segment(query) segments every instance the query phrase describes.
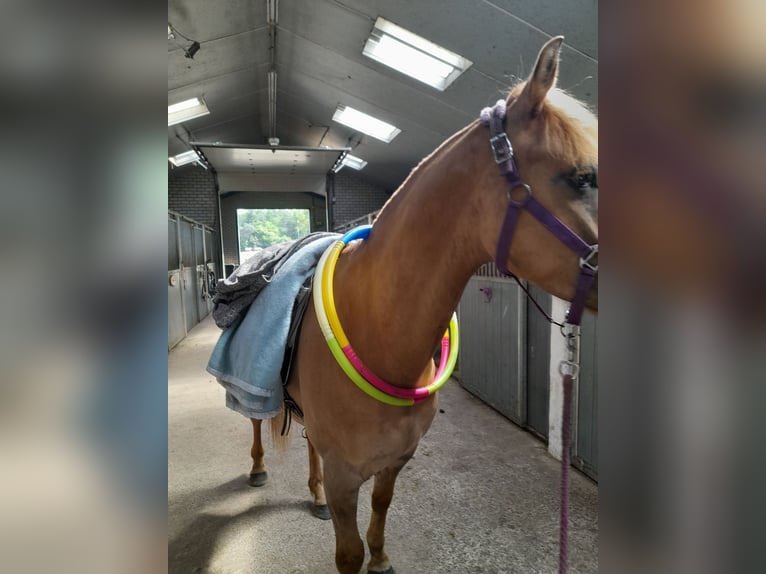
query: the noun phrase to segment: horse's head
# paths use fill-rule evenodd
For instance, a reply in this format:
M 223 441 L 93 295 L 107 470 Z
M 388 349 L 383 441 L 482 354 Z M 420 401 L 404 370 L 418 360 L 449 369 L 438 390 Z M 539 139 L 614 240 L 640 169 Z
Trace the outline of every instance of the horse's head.
M 505 129 L 512 146 L 520 177 L 540 204 L 589 244 L 597 244 L 598 170 L 598 129 L 596 117 L 582 104 L 564 92 L 555 88 L 562 37 L 551 39 L 541 50 L 531 75 L 526 81 L 514 87 L 507 98 Z M 573 299 L 579 271 L 579 257 L 527 210 L 522 208 L 510 244 L 506 265 L 511 272 L 538 285 L 553 295 L 569 300 Z M 483 242 L 486 248 L 494 255 L 508 204 L 509 184 L 498 173 L 497 166 L 488 164 L 484 179 L 486 224 Z M 598 304 L 595 283 L 587 299 L 587 307 L 596 311 Z M 527 189 L 520 186 L 511 192 L 511 200 L 523 201 Z

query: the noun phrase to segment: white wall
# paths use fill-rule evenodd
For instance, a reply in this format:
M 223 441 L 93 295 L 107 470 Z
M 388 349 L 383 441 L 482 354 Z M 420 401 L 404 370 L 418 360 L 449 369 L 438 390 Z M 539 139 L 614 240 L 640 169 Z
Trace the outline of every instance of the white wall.
M 561 334 L 559 326 L 551 324 L 550 351 L 549 375 L 550 379 L 549 406 L 549 422 L 548 445 L 549 453 L 558 460 L 561 460 L 562 450 L 561 436 L 562 422 L 563 396 L 562 376 L 559 371 L 560 362 L 567 358 L 565 339 Z M 568 303 L 556 297 L 552 297 L 552 315 L 557 321 L 564 317 L 568 307 Z M 573 387 L 573 396 L 577 397 L 577 379 Z

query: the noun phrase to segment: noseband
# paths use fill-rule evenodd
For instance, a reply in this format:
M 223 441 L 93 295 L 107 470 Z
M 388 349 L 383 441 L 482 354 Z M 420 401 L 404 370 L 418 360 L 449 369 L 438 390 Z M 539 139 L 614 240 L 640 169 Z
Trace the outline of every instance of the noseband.
M 588 293 L 598 272 L 598 264 L 593 261 L 598 253 L 598 244 L 590 245 L 536 200 L 529 185 L 522 180 L 517 168 L 511 143 L 505 131 L 506 102 L 500 99 L 495 106 L 484 108 L 481 113 L 481 122 L 490 129 L 490 144 L 494 158 L 509 185 L 508 205 L 496 250 L 495 262 L 498 269 L 503 275 L 512 275 L 507 268 L 507 261 L 514 232 L 521 210 L 525 209 L 539 221 L 557 238 L 574 252 L 579 258 L 579 266 L 580 270 L 575 293 L 567 313 L 566 322 L 571 325 L 580 325 Z M 519 188 L 523 189 L 524 197 L 519 200 L 512 199 L 511 192 Z

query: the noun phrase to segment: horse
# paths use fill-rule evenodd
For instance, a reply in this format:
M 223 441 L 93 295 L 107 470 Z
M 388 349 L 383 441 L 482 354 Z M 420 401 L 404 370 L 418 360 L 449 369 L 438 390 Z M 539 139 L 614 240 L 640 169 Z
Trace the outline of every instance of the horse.
M 512 88 L 502 103 L 504 126 L 523 183 L 511 187 L 501 174 L 488 141 L 490 132 L 478 119 L 459 131 L 418 164 L 384 206 L 365 241 L 349 243 L 336 263 L 333 287 L 338 317 L 358 356 L 375 375 L 403 390 L 427 386 L 435 375 L 434 355 L 470 276 L 483 264 L 493 260 L 509 203 L 523 205 L 530 195 L 588 244 L 597 244 L 597 181 L 598 147 L 597 118 L 583 104 L 556 87 L 563 36 L 549 40 L 541 49 L 529 78 Z M 414 454 L 419 441 L 429 429 L 437 409 L 438 392 L 410 406 L 391 406 L 360 391 L 348 378 L 331 353 L 321 331 L 313 300 L 302 321 L 294 364 L 285 389 L 303 413 L 295 419 L 305 427 L 310 466 L 308 483 L 317 517 L 332 519 L 336 542 L 335 565 L 340 574 L 357 574 L 363 566 L 365 551 L 356 523 L 359 487 L 374 476 L 371 519 L 366 535 L 371 557 L 367 566 L 368 573 L 394 573 L 384 547 L 384 528 L 398 473 Z M 582 261 L 559 237 L 524 209 L 519 209 L 510 244 L 497 251 L 504 255 L 497 265 L 565 300 L 574 299 Z M 266 482 L 260 420 L 253 419 L 251 485 Z M 584 306 L 596 313 L 599 295 L 595 281 L 584 294 Z M 279 434 L 285 411 L 271 420 L 272 435 Z

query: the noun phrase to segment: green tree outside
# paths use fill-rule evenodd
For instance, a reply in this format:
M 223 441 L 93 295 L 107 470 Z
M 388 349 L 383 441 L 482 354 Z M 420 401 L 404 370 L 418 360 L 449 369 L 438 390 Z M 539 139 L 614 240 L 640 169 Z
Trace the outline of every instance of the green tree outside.
M 310 233 L 309 210 L 301 209 L 237 209 L 239 233 L 240 262 L 244 261 L 253 249 L 266 247 L 289 240 L 298 239 Z

